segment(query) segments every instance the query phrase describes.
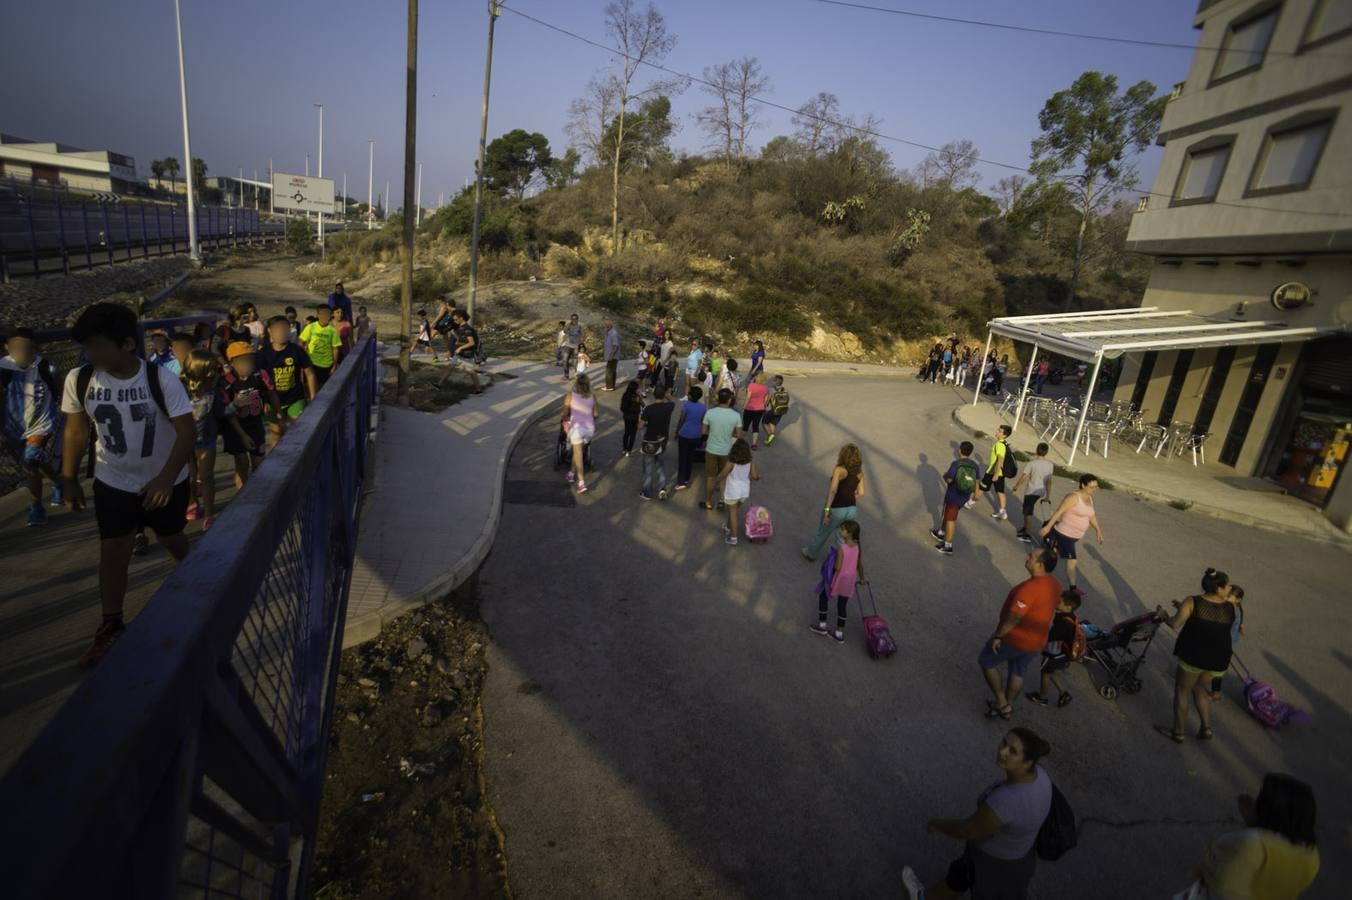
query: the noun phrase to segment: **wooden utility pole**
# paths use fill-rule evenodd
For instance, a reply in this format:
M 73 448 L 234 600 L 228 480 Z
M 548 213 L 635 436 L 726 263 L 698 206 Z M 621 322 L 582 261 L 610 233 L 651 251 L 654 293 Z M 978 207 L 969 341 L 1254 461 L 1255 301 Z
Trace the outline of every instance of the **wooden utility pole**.
M 406 116 L 401 259 L 400 341 L 399 368 L 397 378 L 397 400 L 400 406 L 409 406 L 410 340 L 413 293 L 413 275 L 415 224 L 412 212 L 414 203 L 416 156 L 417 51 L 418 0 L 408 0 L 407 47 Z
M 492 54 L 495 23 L 500 13 L 498 0 L 489 0 L 489 13 L 488 34 L 478 157 L 476 167 L 476 182 L 471 241 L 471 255 L 469 271 L 469 293 L 467 305 L 467 316 L 473 321 L 477 295 L 477 275 L 480 237 L 482 200 L 486 146 L 487 121 L 491 78 Z

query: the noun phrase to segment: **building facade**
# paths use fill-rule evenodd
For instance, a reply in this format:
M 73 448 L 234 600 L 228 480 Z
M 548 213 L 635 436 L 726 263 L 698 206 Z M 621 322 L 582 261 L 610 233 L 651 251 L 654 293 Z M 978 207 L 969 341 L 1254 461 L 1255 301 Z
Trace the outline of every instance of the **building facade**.
M 139 190 L 134 159 L 126 155 L 104 150 L 90 151 L 52 142 L 37 142 L 0 133 L 0 178 L 13 178 L 23 181 L 35 181 L 85 192 L 133 193 Z
M 1337 525 L 1352 531 L 1352 474 L 1345 474 L 1352 441 L 1352 0 L 1202 0 L 1194 18 L 1200 41 L 1186 80 L 1175 87 L 1158 136 L 1164 152 L 1152 194 L 1141 201 L 1129 232 L 1127 248 L 1153 257 L 1152 275 L 1141 305 L 1245 322 L 1275 322 L 1321 329 L 1321 336 L 1308 342 L 1161 351 L 1128 355 L 1115 397 L 1137 401 L 1151 422 L 1192 422 L 1195 433 L 1208 433 L 1207 460 L 1248 476 L 1275 481 L 1289 493 L 1320 506 Z

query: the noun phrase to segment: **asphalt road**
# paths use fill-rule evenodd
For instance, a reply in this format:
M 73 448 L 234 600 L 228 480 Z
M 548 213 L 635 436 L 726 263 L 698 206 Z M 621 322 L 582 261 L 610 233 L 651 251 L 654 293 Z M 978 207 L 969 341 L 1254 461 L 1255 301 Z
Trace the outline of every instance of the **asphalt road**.
M 983 507 L 963 514 L 954 557 L 939 556 L 927 534 L 942 493 L 939 477 L 963 436 L 948 418 L 956 393 L 910 380 L 847 377 L 790 378 L 796 405 L 780 441 L 755 455 L 763 476 L 751 499 L 772 509 L 777 532 L 770 544 L 726 547 L 714 513 L 699 512 L 694 488 L 661 505 L 637 499 L 640 458 L 621 460 L 615 393 L 594 449 L 597 466 L 590 493 L 575 500 L 551 465 L 557 424 L 547 419 L 528 433 L 511 460 L 502 528 L 481 574 L 485 615 L 494 639 L 484 700 L 490 795 L 506 837 L 512 886 L 520 898 L 701 897 L 897 897 L 905 863 L 933 880 L 961 850 L 957 842 L 924 832 L 927 817 L 964 817 L 983 788 L 998 778 L 994 755 L 1005 725 L 983 718 L 985 691 L 974 660 L 1010 585 L 1023 577 L 1024 546 Z M 1313 783 L 1319 800 L 1324 871 L 1308 897 L 1339 897 L 1351 879 L 1352 684 L 1351 612 L 1345 601 L 1352 559 L 1341 549 L 1222 522 L 1104 491 L 1096 501 L 1108 542 L 1083 547 L 1080 583 L 1089 592 L 1081 615 L 1103 626 L 1197 591 L 1205 567 L 1220 567 L 1246 588 L 1249 623 L 1239 652 L 1255 673 L 1315 716 L 1311 728 L 1266 732 L 1240 709 L 1235 678 L 1215 712 L 1216 741 L 1175 746 L 1153 732 L 1171 714 L 1172 636 L 1163 629 L 1142 670 L 1145 689 L 1109 703 L 1095 694 L 1088 666 L 1070 672 L 1075 701 L 1063 710 L 1019 701 L 1014 722 L 1037 730 L 1054 746 L 1046 767 L 1080 816 L 1081 844 L 1061 862 L 1039 866 L 1034 897 L 1163 898 L 1185 887 L 1210 838 L 1239 826 L 1233 797 L 1257 790 L 1264 771 L 1286 771 Z M 814 636 L 816 569 L 796 553 L 813 528 L 836 449 L 848 438 L 862 447 L 871 490 L 860 511 L 865 564 L 901 649 L 891 661 L 872 661 L 864 653 L 854 608 L 845 646 Z

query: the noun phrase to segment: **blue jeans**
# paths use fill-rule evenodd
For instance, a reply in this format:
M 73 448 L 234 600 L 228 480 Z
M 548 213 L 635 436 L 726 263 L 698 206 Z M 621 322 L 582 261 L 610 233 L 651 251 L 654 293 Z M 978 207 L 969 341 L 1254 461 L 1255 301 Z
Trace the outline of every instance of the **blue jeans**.
M 666 474 L 663 451 L 652 455 L 642 453 L 642 471 L 641 492 L 650 497 L 653 497 L 666 486 Z
M 809 554 L 814 559 L 820 554 L 827 541 L 834 537 L 843 522 L 857 520 L 857 506 L 831 508 L 827 522 L 820 526 L 808 545 Z

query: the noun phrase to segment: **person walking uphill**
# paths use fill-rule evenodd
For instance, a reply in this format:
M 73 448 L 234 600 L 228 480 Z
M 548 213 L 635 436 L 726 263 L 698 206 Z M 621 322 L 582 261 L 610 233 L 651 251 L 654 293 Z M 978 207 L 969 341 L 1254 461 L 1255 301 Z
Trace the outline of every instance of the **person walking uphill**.
M 613 322 L 607 322 L 607 329 L 603 342 L 603 355 L 606 367 L 605 386 L 603 390 L 610 392 L 615 390 L 616 379 L 617 375 L 621 341 L 620 335 Z
M 1094 530 L 1101 546 L 1105 541 L 1095 513 L 1093 498 L 1099 487 L 1097 476 L 1086 473 L 1079 478 L 1078 488 L 1064 498 L 1051 518 L 1041 529 L 1040 534 L 1067 562 L 1067 577 L 1069 588 L 1083 594 L 1076 585 L 1077 562 L 1076 544 L 1091 526 Z
M 1048 640 L 1051 625 L 1062 590 L 1059 580 L 1052 575 L 1057 563 L 1056 552 L 1049 548 L 1036 548 L 1024 559 L 1029 578 L 1017 585 L 1009 592 L 1002 608 L 998 625 L 976 658 L 993 696 L 987 703 L 986 718 L 1010 719 L 1013 713 L 1012 700 L 1018 697 L 1028 668 L 1038 657 Z M 1007 678 L 1002 686 L 999 669 L 1002 663 L 1006 666 Z
M 1180 603 L 1174 616 L 1169 617 L 1161 606 L 1155 612 L 1178 634 L 1174 651 L 1178 661 L 1175 675 L 1172 726 L 1156 725 L 1156 731 L 1177 743 L 1185 741 L 1188 698 L 1191 693 L 1201 721 L 1197 737 L 1200 741 L 1212 739 L 1210 686 L 1213 678 L 1221 676 L 1229 666 L 1232 653 L 1231 628 L 1236 615 L 1235 606 L 1229 599 L 1231 585 L 1227 574 L 1208 567 L 1201 580 L 1202 594 L 1189 597 Z
M 843 522 L 858 520 L 857 501 L 865 496 L 865 486 L 861 452 L 855 443 L 847 443 L 840 448 L 836 462 L 833 468 L 819 528 L 807 545 L 801 548 L 800 553 L 809 561 L 815 560 L 825 544 L 837 531 Z
M 1011 729 L 1000 742 L 996 762 L 1005 777 L 979 794 L 976 811 L 965 819 L 930 819 L 926 830 L 965 842 L 963 854 L 949 866 L 945 879 L 926 888 L 909 865 L 902 872 L 903 885 L 910 900 L 949 900 L 971 892 L 972 900 L 1025 900 L 1036 868 L 1035 846 L 1038 834 L 1051 809 L 1053 790 L 1051 779 L 1037 763 L 1050 753 L 1050 744 L 1034 732 L 1022 727 Z
M 970 509 L 984 492 L 993 492 L 997 499 L 997 510 L 991 517 L 1002 520 L 1007 519 L 1006 500 L 1006 476 L 1010 472 L 1013 462 L 1008 440 L 1012 430 L 1010 426 L 1001 424 L 997 429 L 996 439 L 991 449 L 981 484 L 981 488 L 967 504 Z
M 593 393 L 587 375 L 578 375 L 572 389 L 564 398 L 562 417 L 562 424 L 572 450 L 572 465 L 567 476 L 568 483 L 575 482 L 578 494 L 587 492 L 584 465 L 584 447 L 594 436 L 599 415 L 599 405 Z

